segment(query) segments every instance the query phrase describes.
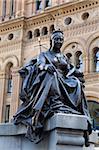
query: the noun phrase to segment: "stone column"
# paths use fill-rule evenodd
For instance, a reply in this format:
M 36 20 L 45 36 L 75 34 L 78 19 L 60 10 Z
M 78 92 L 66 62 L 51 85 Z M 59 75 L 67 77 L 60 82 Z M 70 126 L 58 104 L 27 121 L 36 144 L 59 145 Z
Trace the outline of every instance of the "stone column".
M 26 8 L 25 13 L 26 16 L 31 16 L 33 13 L 33 5 L 32 7 L 33 3 L 32 5 L 33 1 L 34 0 L 31 0 L 27 1 L 25 5 L 26 5 L 25 8 Z
M 12 92 L 11 104 L 10 115 L 10 121 L 13 117 L 13 116 L 16 112 L 18 108 L 19 104 L 19 97 L 20 83 L 20 77 L 18 71 L 20 69 L 17 68 L 15 69 L 14 70 L 13 68 L 12 73 L 13 87 Z
M 58 5 L 59 0 L 56 0 L 52 1 L 52 6 L 54 6 Z
M 81 71 L 85 72 L 86 68 L 86 60 L 84 54 L 82 59 L 83 63 L 83 70 Z
M 2 12 L 3 6 L 2 5 L 2 1 L 0 0 L 0 22 L 2 19 Z
M 3 118 L 2 119 L 3 115 L 3 111 L 4 99 L 5 85 L 5 73 L 1 71 L 0 74 L 0 124 L 2 122 Z
M 17 17 L 21 16 L 21 6 L 22 4 L 21 0 L 17 0 L 16 3 L 16 12 L 15 16 Z
M 10 1 L 6 1 L 6 20 L 9 20 L 11 8 L 10 4 L 11 6 L 11 2 Z
M 45 0 L 42 0 L 42 11 L 44 11 L 45 7 Z
M 84 56 L 83 61 L 84 68 L 84 72 L 86 75 L 89 71 L 89 64 L 88 57 Z
M 36 13 L 36 1 L 33 1 L 33 15 L 37 14 Z
M 90 69 L 90 73 L 94 72 L 96 70 L 95 65 L 94 59 L 92 55 L 90 55 L 90 66 L 89 64 Z
M 86 73 L 89 73 L 89 59 L 90 58 L 86 57 Z
M 21 0 L 21 16 L 25 16 L 25 0 Z

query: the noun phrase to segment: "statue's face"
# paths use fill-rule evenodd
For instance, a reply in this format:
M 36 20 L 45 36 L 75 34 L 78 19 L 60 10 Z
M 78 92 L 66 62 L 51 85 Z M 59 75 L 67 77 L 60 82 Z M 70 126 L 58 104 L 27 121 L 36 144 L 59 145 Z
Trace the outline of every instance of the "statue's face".
M 60 49 L 61 48 L 64 41 L 64 39 L 63 34 L 59 32 L 60 33 L 55 33 L 52 38 L 52 48 L 56 51 Z

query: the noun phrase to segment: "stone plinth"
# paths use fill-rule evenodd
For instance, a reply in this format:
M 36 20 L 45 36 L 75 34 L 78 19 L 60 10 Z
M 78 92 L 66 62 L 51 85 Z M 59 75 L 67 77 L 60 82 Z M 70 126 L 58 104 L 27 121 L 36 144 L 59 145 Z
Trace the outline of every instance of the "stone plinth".
M 31 142 L 27 139 L 24 136 L 27 130 L 25 126 L 20 125 L 16 126 L 12 124 L 1 124 L 0 127 L 0 150 L 83 150 L 84 143 L 83 132 L 83 131 L 87 129 L 87 118 L 84 116 L 68 114 L 62 114 L 61 113 L 54 115 L 52 118 L 47 121 L 45 125 L 45 129 L 47 132 L 45 136 L 45 139 L 40 142 L 39 144 L 35 144 Z
M 84 150 L 99 150 L 99 147 L 97 148 L 94 146 L 98 144 L 98 132 L 94 131 L 93 131 L 91 135 L 89 137 L 90 146 L 88 147 L 84 147 Z

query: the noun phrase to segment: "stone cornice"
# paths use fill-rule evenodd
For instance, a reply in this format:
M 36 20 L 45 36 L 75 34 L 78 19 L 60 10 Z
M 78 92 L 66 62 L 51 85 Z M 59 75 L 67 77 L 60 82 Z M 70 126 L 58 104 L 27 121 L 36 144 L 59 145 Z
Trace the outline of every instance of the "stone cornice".
M 31 26 L 37 27 L 35 26 L 50 22 L 54 22 L 55 19 L 62 16 L 70 15 L 74 13 L 80 12 L 84 10 L 86 10 L 99 6 L 99 1 L 97 0 L 87 0 L 89 1 L 83 0 L 76 0 L 76 1 L 70 3 L 70 2 L 68 3 L 64 3 L 58 6 L 51 7 L 47 8 L 40 13 L 32 15 L 32 16 L 27 18 L 25 17 L 16 18 L 6 21 L 0 23 L 0 34 L 2 34 L 6 32 L 11 32 L 9 31 L 15 30 L 21 28 L 23 28 L 23 26 L 27 28 L 29 28 Z M 25 23 L 25 26 L 24 25 Z
M 88 32 L 92 32 L 97 30 L 98 28 L 97 24 L 99 24 L 99 20 L 97 18 L 96 20 L 88 21 L 86 23 L 75 25 L 69 26 L 65 28 L 64 27 L 64 31 L 65 37 L 76 36 L 74 35 L 78 36 L 76 35 L 86 34 Z M 1 53 L 5 52 L 4 49 L 5 48 L 9 47 L 13 45 L 21 45 L 18 43 L 22 43 L 22 39 L 18 40 L 19 39 L 15 40 L 17 39 L 10 41 L 6 42 L 8 41 L 6 41 L 2 43 L 0 43 L 0 53 L 3 52 Z M 25 41 L 24 39 L 23 41 L 25 45 L 24 46 L 29 43 L 30 45 L 30 43 L 33 44 L 33 42 L 37 42 L 38 40 L 38 38 L 33 38 L 33 39 Z M 41 36 L 41 39 L 42 41 L 47 40 L 49 39 L 49 35 L 45 35 L 47 36 Z M 12 51 L 10 50 L 5 50 L 8 51 Z
M 23 28 L 24 22 L 24 17 L 20 17 L 22 18 L 18 18 L 10 20 L 9 20 L 5 22 L 0 23 L 0 35 L 5 33 L 10 32 L 17 29 Z
M 57 6 L 50 8 L 50 6 L 47 10 L 47 7 L 44 12 L 45 13 L 53 13 L 54 18 L 55 17 L 59 16 L 63 14 L 67 15 L 70 14 L 68 15 L 81 11 L 91 8 L 93 8 L 99 6 L 99 1 L 97 0 L 78 0 L 80 1 L 76 0 L 76 1 L 69 3 L 71 2 L 67 3 L 64 3 L 58 6 Z
M 44 13 L 42 14 L 33 16 L 29 18 L 26 18 L 25 21 L 26 23 L 25 28 L 29 28 L 31 26 L 37 27 L 35 26 L 43 24 L 50 22 L 52 23 L 52 21 L 53 23 L 55 19 L 52 14 L 48 14 Z
M 51 21 L 51 22 L 55 20 L 55 19 L 60 17 L 63 16 L 70 15 L 75 13 L 80 12 L 84 10 L 84 11 L 95 7 L 99 6 L 99 1 L 97 0 L 90 0 L 86 1 L 86 0 L 81 1 L 82 0 L 78 1 L 80 2 L 76 1 L 73 3 L 68 3 L 68 4 L 66 3 L 59 5 L 59 8 L 58 6 L 46 8 L 45 10 L 42 10 L 42 12 L 37 14 L 35 14 L 32 16 L 28 18 L 26 18 L 27 26 L 27 27 L 40 25 L 40 24 L 45 23 L 49 21 Z
M 69 37 L 68 38 L 72 36 L 83 35 L 87 33 L 94 32 L 98 30 L 99 18 L 95 19 L 97 20 L 88 21 L 83 23 L 70 26 L 66 27 L 68 26 L 64 27 L 63 28 L 62 30 L 64 31 L 65 37 Z M 24 44 L 27 44 L 30 43 L 28 44 L 38 41 L 38 38 L 33 38 L 33 39 L 25 41 L 23 42 L 27 42 Z M 50 35 L 45 35 L 47 36 L 42 36 L 40 37 L 43 42 L 46 38 L 46 40 L 49 39 Z

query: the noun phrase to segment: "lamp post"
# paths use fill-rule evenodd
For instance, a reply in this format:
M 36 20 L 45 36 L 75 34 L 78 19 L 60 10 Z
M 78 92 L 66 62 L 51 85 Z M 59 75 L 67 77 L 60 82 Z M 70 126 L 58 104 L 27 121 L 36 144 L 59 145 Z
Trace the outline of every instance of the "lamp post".
M 45 44 L 41 44 L 41 38 L 39 36 L 38 39 L 39 45 L 34 46 L 36 47 L 39 46 L 40 48 L 40 54 L 42 51 L 42 47 L 47 50 L 49 48 L 43 45 Z
M 38 39 L 40 50 L 40 54 L 41 52 L 41 40 L 39 36 Z

